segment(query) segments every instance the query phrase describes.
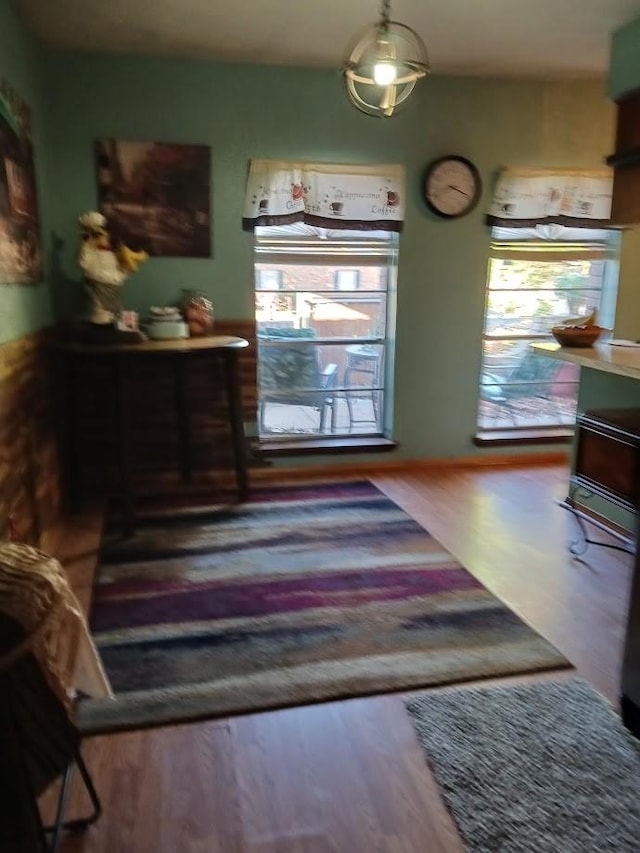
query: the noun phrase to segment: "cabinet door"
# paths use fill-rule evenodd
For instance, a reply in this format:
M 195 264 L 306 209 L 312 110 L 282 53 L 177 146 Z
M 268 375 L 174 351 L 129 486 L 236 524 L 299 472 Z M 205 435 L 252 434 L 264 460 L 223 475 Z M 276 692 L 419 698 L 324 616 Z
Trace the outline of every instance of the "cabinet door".
M 612 224 L 623 226 L 627 226 L 640 224 L 640 165 L 615 168 L 614 177 L 611 220 Z
M 619 225 L 630 225 L 640 223 L 640 90 L 636 90 L 617 102 L 617 116 L 615 153 L 606 161 L 615 168 L 611 219 L 613 223 Z
M 632 510 L 635 506 L 635 492 L 637 487 L 635 482 L 638 454 L 637 446 L 598 432 L 582 427 L 579 431 L 575 473 L 582 480 L 586 480 L 598 490 Z

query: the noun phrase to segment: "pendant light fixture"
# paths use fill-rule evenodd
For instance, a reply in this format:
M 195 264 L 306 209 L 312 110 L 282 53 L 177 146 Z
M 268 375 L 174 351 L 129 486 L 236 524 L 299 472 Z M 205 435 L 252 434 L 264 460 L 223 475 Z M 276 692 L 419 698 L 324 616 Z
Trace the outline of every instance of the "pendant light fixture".
M 390 0 L 382 0 L 380 21 L 370 26 L 360 35 L 350 51 L 342 69 L 344 84 L 348 98 L 358 109 L 369 115 L 384 117 L 392 117 L 406 101 L 420 79 L 428 75 L 430 68 L 426 47 L 416 32 L 407 26 L 390 20 Z

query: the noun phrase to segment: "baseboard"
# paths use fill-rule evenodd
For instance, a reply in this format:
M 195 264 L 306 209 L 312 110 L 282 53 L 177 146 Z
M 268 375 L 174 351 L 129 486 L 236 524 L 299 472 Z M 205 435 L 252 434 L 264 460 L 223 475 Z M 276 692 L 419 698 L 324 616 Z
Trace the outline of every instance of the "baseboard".
M 550 451 L 513 454 L 479 454 L 466 457 L 449 457 L 429 459 L 397 460 L 380 460 L 361 462 L 338 463 L 289 467 L 278 466 L 250 469 L 250 479 L 254 482 L 276 481 L 280 479 L 312 479 L 325 476 L 368 476 L 374 474 L 395 473 L 466 468 L 480 468 L 491 467 L 516 468 L 535 466 L 569 465 L 569 454 L 565 451 Z
M 0 538 L 10 538 L 31 544 L 37 544 L 45 527 L 56 517 L 60 504 L 59 472 L 54 410 L 50 385 L 50 360 L 46 351 L 47 331 L 43 330 L 0 344 L 0 395 L 2 402 L 0 409 Z

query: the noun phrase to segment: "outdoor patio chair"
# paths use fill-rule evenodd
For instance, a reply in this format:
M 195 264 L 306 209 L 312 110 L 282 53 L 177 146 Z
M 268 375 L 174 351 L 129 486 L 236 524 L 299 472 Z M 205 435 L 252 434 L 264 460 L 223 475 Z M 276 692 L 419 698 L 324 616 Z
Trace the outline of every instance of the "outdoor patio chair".
M 259 433 L 267 431 L 265 427 L 266 408 L 268 403 L 307 407 L 319 412 L 318 432 L 335 432 L 337 407 L 334 391 L 336 384 L 338 365 L 332 362 L 322 368 L 319 347 L 302 342 L 315 337 L 314 329 L 289 329 L 267 328 L 258 333 Z
M 499 417 L 501 410 L 505 412 L 515 426 L 519 425 L 517 403 L 527 399 L 546 399 L 557 405 L 560 399 L 567 397 L 567 383 L 575 378 L 575 369 L 572 365 L 528 352 L 514 366 L 502 373 L 484 371 L 481 376 L 480 391 L 480 399 L 495 406 L 495 420 Z

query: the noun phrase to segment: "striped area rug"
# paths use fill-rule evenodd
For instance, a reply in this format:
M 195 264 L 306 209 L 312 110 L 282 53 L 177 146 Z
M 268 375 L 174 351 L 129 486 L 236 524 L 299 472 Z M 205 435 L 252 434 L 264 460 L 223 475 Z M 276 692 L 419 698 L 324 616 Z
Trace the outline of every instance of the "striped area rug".
M 85 733 L 111 731 L 419 687 L 568 666 L 568 661 L 479 583 L 431 535 L 368 481 L 256 490 L 249 504 L 158 514 L 142 520 L 134 538 L 106 540 L 93 602 L 91 628 L 116 695 L 116 701 L 82 700 L 77 721 Z

